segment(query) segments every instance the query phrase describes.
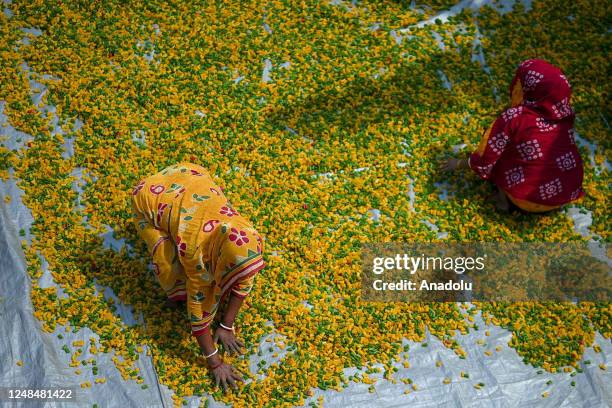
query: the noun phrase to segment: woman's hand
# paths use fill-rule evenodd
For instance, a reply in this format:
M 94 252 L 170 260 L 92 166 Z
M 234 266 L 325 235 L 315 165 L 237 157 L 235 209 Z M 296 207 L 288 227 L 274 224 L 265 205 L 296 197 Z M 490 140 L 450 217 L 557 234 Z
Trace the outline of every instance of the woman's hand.
M 220 327 L 215 330 L 214 337 L 214 343 L 221 343 L 226 351 L 237 354 L 243 354 L 241 348 L 245 347 L 243 342 L 237 339 L 233 331 L 229 330 Z
M 244 382 L 244 379 L 236 371 L 230 364 L 222 363 L 212 370 L 216 383 L 217 387 L 221 384 L 225 393 L 228 386 L 230 386 L 237 390 L 238 387 L 236 383 L 237 381 Z
M 240 375 L 235 370 L 232 366 L 227 364 L 222 361 L 214 344 L 213 339 L 209 330 L 195 337 L 205 358 L 209 368 L 215 378 L 217 386 L 222 385 L 224 392 L 229 385 L 237 389 L 236 381 L 244 381 Z M 215 342 L 217 338 L 215 335 Z
M 468 166 L 468 162 L 466 159 L 462 159 L 450 158 L 448 160 L 443 163 L 439 166 L 439 169 L 446 172 L 453 171 L 462 168 L 467 168 Z

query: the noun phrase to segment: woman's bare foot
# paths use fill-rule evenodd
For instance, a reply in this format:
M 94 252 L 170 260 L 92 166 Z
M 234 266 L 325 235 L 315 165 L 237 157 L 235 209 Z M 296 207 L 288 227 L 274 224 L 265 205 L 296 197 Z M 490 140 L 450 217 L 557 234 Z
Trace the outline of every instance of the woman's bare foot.
M 177 309 L 180 307 L 183 302 L 179 301 L 175 301 L 170 299 L 167 299 L 165 303 L 165 306 L 168 308 L 173 309 Z
M 509 212 L 510 208 L 510 204 L 506 195 L 501 189 L 498 189 L 498 191 L 495 197 L 495 205 L 498 210 L 504 212 Z

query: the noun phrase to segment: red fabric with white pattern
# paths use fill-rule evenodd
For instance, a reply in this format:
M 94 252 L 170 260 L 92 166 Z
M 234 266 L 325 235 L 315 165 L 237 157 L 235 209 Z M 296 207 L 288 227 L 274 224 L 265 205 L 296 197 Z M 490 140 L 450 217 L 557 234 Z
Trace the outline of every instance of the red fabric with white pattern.
M 521 103 L 504 111 L 493 124 L 484 153 L 474 152 L 470 157 L 470 166 L 480 177 L 491 181 L 515 198 L 542 205 L 555 206 L 562 205 L 582 197 L 583 164 L 575 142 L 574 113 L 570 103 L 571 89 L 567 80 L 560 69 L 543 60 L 534 59 L 525 61 L 519 66 L 510 88 L 511 95 L 514 84 L 520 80 L 523 92 L 523 99 Z

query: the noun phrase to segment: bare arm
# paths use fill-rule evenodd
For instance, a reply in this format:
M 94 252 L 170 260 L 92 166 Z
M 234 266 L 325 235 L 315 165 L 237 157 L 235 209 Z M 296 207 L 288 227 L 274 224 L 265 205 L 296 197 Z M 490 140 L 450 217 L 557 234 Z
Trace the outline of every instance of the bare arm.
M 206 356 L 211 354 L 215 351 L 215 347 L 211 333 L 208 331 L 196 337 L 198 344 L 203 355 Z M 207 359 L 209 364 L 214 367 L 219 361 L 220 363 L 220 358 L 218 354 L 217 354 Z
M 244 298 L 232 294 L 229 300 L 228 304 L 227 309 L 221 321 L 223 325 L 229 327 L 233 327 L 234 322 L 236 317 L 239 310 L 242 305 Z
M 229 300 L 225 313 L 221 320 L 221 324 L 215 332 L 214 339 L 215 343 L 220 342 L 226 351 L 237 354 L 242 354 L 242 348 L 244 348 L 244 343 L 236 337 L 234 327 L 234 322 L 237 314 L 243 302 L 243 298 L 232 293 Z
M 220 327 L 215 331 L 215 339 L 211 334 L 210 330 L 196 337 L 198 343 L 202 352 L 206 356 L 212 354 L 215 350 L 215 344 L 219 339 L 220 335 L 222 336 L 222 340 L 225 340 L 226 334 L 230 334 L 235 340 L 234 332 Z M 222 319 L 222 324 L 227 327 L 233 327 L 233 324 L 239 310 L 243 302 L 243 298 L 231 294 L 226 311 Z M 215 355 L 207 359 L 209 365 L 213 367 L 217 365 L 221 360 L 218 354 Z M 234 347 L 227 347 L 224 341 L 224 346 L 231 352 L 240 350 L 238 349 L 234 350 Z M 229 332 L 227 333 L 217 333 L 219 332 Z M 230 345 L 234 345 L 232 342 Z

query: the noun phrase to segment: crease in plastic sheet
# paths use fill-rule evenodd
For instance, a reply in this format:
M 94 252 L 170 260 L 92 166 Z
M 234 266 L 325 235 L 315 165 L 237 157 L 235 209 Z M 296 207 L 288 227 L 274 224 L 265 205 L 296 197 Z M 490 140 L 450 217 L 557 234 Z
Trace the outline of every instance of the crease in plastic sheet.
M 595 342 L 602 348 L 599 354 L 591 348 L 587 348 L 579 366 L 585 371 L 573 377 L 566 373 L 550 373 L 524 363 L 516 351 L 507 345 L 512 336 L 510 332 L 494 325 L 486 326 L 479 314 L 474 320 L 481 330 L 472 330 L 466 335 L 456 335 L 456 339 L 468 354 L 463 360 L 428 331 L 423 343 L 403 340 L 409 347 L 407 354 L 410 367 L 405 369 L 401 362 L 394 365 L 398 371 L 393 374 L 396 383 L 383 379 L 381 374 L 369 374 L 370 378 L 380 379 L 374 384 L 374 392 L 370 393 L 368 384 L 350 382 L 348 387 L 339 392 L 332 390 L 315 390 L 315 394 L 306 402 L 305 406 L 323 396 L 326 406 L 365 408 L 383 407 L 387 408 L 414 407 L 480 407 L 485 408 L 504 407 L 567 407 L 602 408 L 612 406 L 612 372 L 599 369 L 599 363 L 610 364 L 612 357 L 612 345 L 597 332 Z M 347 377 L 361 371 L 353 368 L 344 370 Z M 400 380 L 409 378 L 416 389 Z M 479 383 L 485 383 L 479 390 L 473 386 Z M 468 374 L 468 378 L 461 378 L 461 371 Z M 450 384 L 443 384 L 446 378 L 451 380 Z M 485 336 L 485 330 L 489 330 L 490 336 Z M 487 356 L 484 352 L 490 352 L 492 356 Z M 441 362 L 440 367 L 435 366 L 437 362 Z M 548 397 L 541 396 L 548 391 Z M 484 345 L 477 343 L 484 340 Z M 500 351 L 495 350 L 500 345 Z
M 107 379 L 106 384 L 96 384 L 88 389 L 81 389 L 80 384 L 88 380 L 94 385 L 94 377 L 89 366 L 81 367 L 82 374 L 76 375 L 73 368 L 69 367 L 70 355 L 62 350 L 63 345 L 71 345 L 74 341 L 81 340 L 88 344 L 90 338 L 98 338 L 89 328 L 82 328 L 77 332 L 65 331 L 62 325 L 53 333 L 44 332 L 39 321 L 35 318 L 30 296 L 31 282 L 26 270 L 26 261 L 21 246 L 18 229 L 25 226 L 19 222 L 32 217 L 26 207 L 0 205 L 0 333 L 0 386 L 5 387 L 28 388 L 39 389 L 53 387 L 77 387 L 77 406 L 91 406 L 94 402 L 101 406 L 143 406 L 152 407 L 171 406 L 170 392 L 163 404 L 159 393 L 143 390 L 135 381 L 125 382 L 112 361 L 112 354 L 104 353 L 90 356 L 87 346 L 83 348 L 82 359 L 95 358 L 99 371 L 99 376 Z M 137 365 L 146 383 L 155 386 L 157 382 L 151 358 L 145 354 L 146 350 L 140 356 Z M 14 179 L 7 182 L 0 182 L 0 199 L 16 189 Z M 40 279 L 45 288 L 55 284 L 43 258 L 43 275 Z M 73 402 L 46 402 L 45 406 L 64 407 L 75 407 Z M 0 406 L 33 406 L 32 403 L 14 403 L 0 402 Z M 23 362 L 22 366 L 15 365 L 18 360 Z M 11 204 L 17 200 L 13 194 Z M 63 339 L 58 339 L 57 334 L 62 334 Z

